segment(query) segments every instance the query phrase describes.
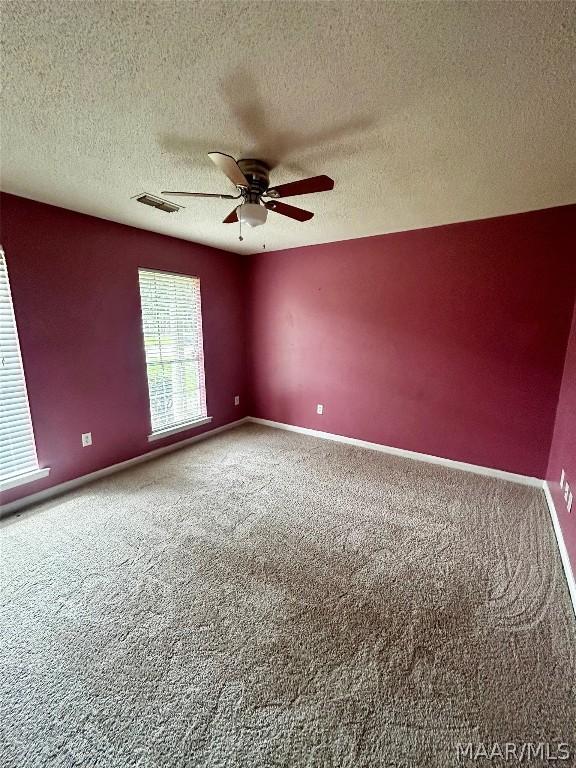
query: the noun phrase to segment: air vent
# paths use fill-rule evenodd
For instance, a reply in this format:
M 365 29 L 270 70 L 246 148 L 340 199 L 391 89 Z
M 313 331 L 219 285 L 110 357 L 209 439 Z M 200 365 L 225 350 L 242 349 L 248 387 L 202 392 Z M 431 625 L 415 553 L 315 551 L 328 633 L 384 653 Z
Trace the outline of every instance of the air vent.
M 139 194 L 134 198 L 138 202 L 155 208 L 164 212 L 171 213 L 178 211 L 183 207 L 154 196 L 147 193 Z

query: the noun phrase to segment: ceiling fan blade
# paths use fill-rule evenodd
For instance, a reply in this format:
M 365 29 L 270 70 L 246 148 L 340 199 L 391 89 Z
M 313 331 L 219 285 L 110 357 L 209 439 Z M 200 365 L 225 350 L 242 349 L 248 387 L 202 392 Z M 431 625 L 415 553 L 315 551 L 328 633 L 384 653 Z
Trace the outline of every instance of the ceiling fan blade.
M 273 187 L 267 190 L 266 195 L 275 199 L 280 198 L 297 195 L 314 193 L 333 190 L 334 182 L 329 176 L 321 175 Z
M 237 213 L 237 209 L 235 208 L 223 221 L 223 223 L 233 223 L 238 221 Z
M 314 215 L 313 213 L 303 209 L 272 200 L 265 203 L 266 208 L 280 214 L 302 222 L 311 219 Z
M 236 186 L 249 188 L 249 184 L 248 181 L 242 172 L 235 159 L 228 155 L 217 152 L 209 152 L 208 155 L 213 162 L 232 182 Z
M 239 195 L 237 196 L 226 194 L 205 193 L 193 192 L 171 191 L 162 191 L 161 194 L 163 195 L 180 196 L 201 197 L 208 198 L 233 199 L 238 199 Z

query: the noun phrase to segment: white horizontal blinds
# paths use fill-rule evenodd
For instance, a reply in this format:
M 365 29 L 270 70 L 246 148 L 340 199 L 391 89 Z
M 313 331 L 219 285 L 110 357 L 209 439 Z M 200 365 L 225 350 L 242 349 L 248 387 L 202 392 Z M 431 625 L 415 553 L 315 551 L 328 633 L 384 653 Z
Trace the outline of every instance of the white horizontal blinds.
M 38 463 L 28 399 L 11 294 L 5 255 L 0 246 L 0 482 L 38 469 Z
M 200 291 L 200 281 L 196 278 L 176 274 L 140 269 L 139 274 L 144 342 L 146 358 L 152 432 L 157 432 L 206 417 L 206 407 Z

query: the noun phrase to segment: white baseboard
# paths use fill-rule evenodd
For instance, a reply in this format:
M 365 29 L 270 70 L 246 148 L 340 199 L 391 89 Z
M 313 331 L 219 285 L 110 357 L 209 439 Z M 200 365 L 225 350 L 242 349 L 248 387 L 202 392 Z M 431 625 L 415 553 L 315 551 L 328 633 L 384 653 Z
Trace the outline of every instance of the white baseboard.
M 247 416 L 240 419 L 172 444 L 161 447 L 127 460 L 95 471 L 90 473 L 59 484 L 0 506 L 0 518 L 33 504 L 42 502 L 93 481 L 128 468 L 137 464 L 142 463 L 167 453 L 174 451 L 238 426 L 246 422 Z
M 434 464 L 521 484 L 542 488 L 544 480 L 537 478 L 500 470 L 416 452 L 334 434 L 253 417 L 248 417 L 247 421 L 267 426 L 352 445 L 401 457 Z
M 574 611 L 576 616 L 576 582 L 565 543 L 557 512 L 548 482 L 544 482 L 543 487 L 557 541 L 563 567 L 565 574 Z

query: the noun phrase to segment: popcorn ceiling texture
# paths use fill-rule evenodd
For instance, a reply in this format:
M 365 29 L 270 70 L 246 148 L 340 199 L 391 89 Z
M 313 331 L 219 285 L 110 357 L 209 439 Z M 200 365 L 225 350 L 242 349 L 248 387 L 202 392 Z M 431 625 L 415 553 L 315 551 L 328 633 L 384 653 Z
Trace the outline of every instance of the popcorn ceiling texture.
M 18 0 L 3 4 L 2 188 L 15 194 L 140 227 L 240 252 L 277 249 L 449 223 L 571 203 L 576 200 L 576 114 L 575 89 L 576 3 L 572 2 L 278 2 L 32 2 Z M 314 212 L 316 217 L 303 225 L 270 212 L 269 223 L 238 240 L 237 227 L 220 223 L 233 207 L 230 200 L 181 200 L 186 210 L 169 215 L 138 204 L 129 198 L 144 191 L 158 194 L 163 188 L 231 193 L 233 187 L 205 156 L 210 149 L 270 161 L 274 184 L 326 172 L 337 181 L 334 192 L 294 198 L 293 202 Z
M 2 591 L 0 700 L 2 704 L 2 765 L 9 768 L 50 766 L 103 768 L 200 766 L 208 768 L 353 768 L 397 766 L 446 768 L 464 764 L 456 759 L 457 742 L 570 742 L 574 750 L 576 628 L 543 494 L 539 490 L 294 434 L 248 425 L 70 493 L 2 523 Z

